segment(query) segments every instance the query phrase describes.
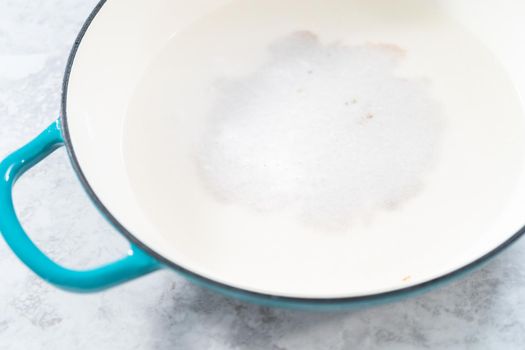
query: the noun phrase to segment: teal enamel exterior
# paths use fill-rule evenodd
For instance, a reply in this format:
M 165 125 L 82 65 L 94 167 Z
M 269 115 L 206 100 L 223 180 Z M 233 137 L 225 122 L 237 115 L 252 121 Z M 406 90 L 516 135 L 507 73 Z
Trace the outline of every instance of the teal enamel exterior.
M 32 270 L 43 279 L 63 289 L 81 292 L 89 292 L 104 289 L 127 281 L 151 272 L 161 267 L 158 261 L 132 244 L 126 256 L 118 261 L 96 268 L 82 271 L 69 269 L 61 266 L 50 259 L 32 242 L 22 227 L 18 219 L 13 205 L 12 194 L 13 185 L 22 174 L 64 144 L 61 132 L 60 120 L 58 120 L 27 144 L 4 159 L 0 164 L 0 231 L 8 245 L 18 257 Z
M 485 259 L 463 269 L 457 273 L 440 278 L 415 287 L 391 292 L 367 296 L 326 299 L 311 299 L 291 298 L 259 294 L 232 288 L 221 285 L 184 271 L 178 271 L 191 282 L 197 285 L 211 290 L 227 297 L 234 298 L 246 302 L 268 307 L 273 307 L 306 311 L 323 312 L 337 312 L 362 309 L 399 301 L 413 297 L 417 297 L 461 278 L 470 273 L 483 267 L 491 259 Z
M 178 272 L 193 283 L 224 295 L 248 302 L 266 306 L 317 311 L 338 311 L 372 306 L 419 295 L 462 276 L 471 271 L 480 267 L 498 253 L 510 245 L 524 233 L 523 229 L 502 245 L 476 261 L 454 272 L 419 285 L 395 291 L 367 296 L 327 299 L 306 299 L 257 293 L 222 284 L 198 275 L 165 259 L 140 242 L 116 222 L 108 211 L 98 203 L 98 199 L 83 180 L 83 174 L 75 167 L 78 176 L 95 205 L 111 224 L 132 242 L 128 255 L 118 261 L 93 269 L 80 271 L 66 268 L 54 262 L 41 251 L 28 237 L 17 218 L 12 199 L 12 188 L 18 178 L 26 171 L 67 142 L 63 136 L 63 131 L 67 136 L 67 130 L 62 129 L 60 120 L 57 120 L 33 140 L 0 162 L 0 231 L 7 243 L 18 257 L 32 270 L 43 279 L 63 289 L 78 292 L 92 292 L 109 288 L 149 273 L 166 266 Z

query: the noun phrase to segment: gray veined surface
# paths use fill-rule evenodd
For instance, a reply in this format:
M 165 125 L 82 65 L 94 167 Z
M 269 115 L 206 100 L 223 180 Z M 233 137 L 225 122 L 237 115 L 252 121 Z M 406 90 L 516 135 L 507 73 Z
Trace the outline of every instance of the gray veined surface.
M 332 314 L 317 314 L 266 309 L 230 300 L 193 286 L 169 271 L 158 273 L 103 293 L 92 295 L 78 295 L 62 292 L 38 279 L 18 261 L 0 239 L 0 349 L 151 349 L 389 349 L 523 349 L 525 337 L 525 241 L 520 241 L 480 270 L 461 280 L 417 298 L 365 310 Z M 83 1 L 47 0 L 42 2 L 5 0 L 0 2 L 0 56 L 40 54 L 46 57 L 42 66 L 27 70 L 32 74 L 14 79 L 0 77 L 0 157 L 20 145 L 47 126 L 58 115 L 61 80 L 68 50 L 83 21 L 97 1 Z M 69 265 L 79 267 L 93 266 L 118 256 L 128 247 L 123 239 L 101 218 L 81 189 L 70 167 L 65 153 L 61 150 L 41 164 L 20 181 L 15 191 L 15 203 L 25 226 L 39 244 L 56 259 Z

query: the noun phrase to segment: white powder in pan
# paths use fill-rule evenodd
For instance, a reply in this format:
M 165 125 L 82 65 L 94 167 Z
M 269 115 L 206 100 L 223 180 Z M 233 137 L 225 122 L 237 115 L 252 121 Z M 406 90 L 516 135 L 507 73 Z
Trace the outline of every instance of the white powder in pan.
M 270 47 L 270 59 L 250 76 L 217 82 L 218 96 L 210 113 L 209 125 L 202 140 L 198 161 L 206 185 L 219 198 L 230 203 L 246 205 L 260 211 L 277 211 L 287 213 L 308 224 L 328 230 L 341 230 L 359 216 L 368 217 L 379 209 L 396 209 L 422 188 L 424 174 L 433 164 L 440 135 L 441 124 L 438 104 L 429 96 L 423 80 L 409 80 L 396 77 L 394 70 L 404 54 L 401 49 L 388 45 L 345 46 L 338 44 L 323 45 L 310 32 L 298 32 L 280 40 Z

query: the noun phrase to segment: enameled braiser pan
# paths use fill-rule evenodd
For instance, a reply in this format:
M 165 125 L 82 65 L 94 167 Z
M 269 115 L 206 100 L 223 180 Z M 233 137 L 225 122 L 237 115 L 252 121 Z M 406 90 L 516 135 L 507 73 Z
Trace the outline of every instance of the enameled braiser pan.
M 433 230 L 439 215 L 414 218 L 412 224 L 405 222 L 373 237 L 332 232 L 301 235 L 294 233 L 293 222 L 252 219 L 257 215 L 246 209 L 233 210 L 211 197 L 200 202 L 195 178 L 183 168 L 167 169 L 169 162 L 157 153 L 150 155 L 158 166 L 145 169 L 143 181 L 155 183 L 156 190 L 170 192 L 170 181 L 184 184 L 179 197 L 150 202 L 147 211 L 129 181 L 129 169 L 123 155 L 123 128 L 133 99 L 137 98 L 137 86 L 166 45 L 203 18 L 234 4 L 228 0 L 106 0 L 102 0 L 86 21 L 72 49 L 64 78 L 61 116 L 37 137 L 5 159 L 0 166 L 0 229 L 9 246 L 24 263 L 45 280 L 67 290 L 87 292 L 105 289 L 162 268 L 172 268 L 194 282 L 230 296 L 268 305 L 319 308 L 337 308 L 385 301 L 422 291 L 470 271 L 501 251 L 521 236 L 525 221 L 525 177 L 520 173 L 525 161 L 520 149 L 523 130 L 515 127 L 508 139 L 502 137 L 486 140 L 497 148 L 515 150 L 513 171 L 496 169 L 492 175 L 503 183 L 508 175 L 514 184 L 499 213 L 486 225 L 481 216 L 476 218 L 475 207 L 464 207 L 465 218 L 460 228 Z M 12 187 L 19 176 L 62 145 L 66 148 L 73 167 L 82 185 L 102 215 L 130 241 L 131 247 L 124 259 L 91 270 L 81 271 L 67 269 L 52 261 L 34 245 L 19 223 L 12 203 Z M 369 19 L 372 27 L 402 16 L 404 23 L 425 21 L 425 12 L 439 11 L 466 29 L 490 51 L 506 71 L 518 94 L 525 94 L 525 20 L 525 3 L 511 0 L 500 1 L 488 0 L 434 1 L 422 7 L 419 0 L 328 1 L 325 7 L 342 6 L 335 13 L 343 14 L 349 10 L 363 11 L 352 16 Z M 169 124 L 156 104 L 149 109 L 156 116 L 144 115 L 144 143 L 134 146 L 148 151 L 148 142 L 156 139 L 147 124 Z M 491 202 L 491 183 L 479 188 L 479 202 Z M 298 8 L 282 5 L 281 11 L 299 13 Z M 191 44 L 198 48 L 208 43 L 197 40 Z M 151 212 L 164 214 L 159 223 Z M 162 141 L 167 148 L 174 144 L 170 139 Z M 316 1 L 303 1 L 305 14 L 309 4 Z M 164 223 L 166 217 L 172 217 L 172 222 Z M 237 17 L 249 16 L 241 11 Z M 171 169 L 175 175 L 165 176 Z M 483 128 L 483 123 L 471 127 Z

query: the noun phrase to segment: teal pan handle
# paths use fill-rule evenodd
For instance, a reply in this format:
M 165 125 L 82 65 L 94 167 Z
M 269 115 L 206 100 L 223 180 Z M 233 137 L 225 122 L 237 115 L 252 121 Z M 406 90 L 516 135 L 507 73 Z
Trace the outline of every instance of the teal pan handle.
M 160 265 L 156 260 L 132 244 L 130 249 L 125 257 L 115 262 L 96 268 L 82 271 L 65 268 L 50 259 L 32 242 L 22 227 L 16 215 L 12 198 L 13 185 L 22 174 L 64 144 L 58 119 L 33 140 L 4 159 L 0 164 L 0 231 L 8 245 L 18 257 L 23 262 L 38 275 L 45 280 L 63 289 L 80 292 L 88 292 L 97 291 L 117 285 L 159 269 Z

